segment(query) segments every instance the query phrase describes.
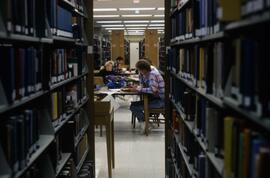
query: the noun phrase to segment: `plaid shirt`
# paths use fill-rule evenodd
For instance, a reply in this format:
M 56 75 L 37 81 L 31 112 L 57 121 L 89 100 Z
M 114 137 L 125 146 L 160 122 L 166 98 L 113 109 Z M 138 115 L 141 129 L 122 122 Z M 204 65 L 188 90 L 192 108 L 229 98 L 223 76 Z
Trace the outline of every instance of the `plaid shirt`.
M 139 77 L 141 86 L 137 87 L 137 91 L 144 93 L 147 93 L 152 94 L 156 97 L 160 97 L 160 98 L 164 99 L 165 88 L 165 84 L 163 78 L 160 73 L 156 70 L 152 70 L 145 76 L 141 75 L 140 73 Z

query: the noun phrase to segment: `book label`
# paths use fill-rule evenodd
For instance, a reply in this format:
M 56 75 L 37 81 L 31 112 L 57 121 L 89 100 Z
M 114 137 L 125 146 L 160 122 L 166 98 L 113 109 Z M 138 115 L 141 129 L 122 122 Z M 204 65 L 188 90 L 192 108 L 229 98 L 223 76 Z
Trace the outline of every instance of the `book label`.
M 217 10 L 217 18 L 220 19 L 223 17 L 223 10 L 220 6 Z
M 20 25 L 16 25 L 15 27 L 15 31 L 20 33 L 22 31 L 22 27 Z
M 10 33 L 12 30 L 12 23 L 11 22 L 7 22 L 7 29 Z
M 214 33 L 218 33 L 220 30 L 220 24 L 219 23 L 215 25 L 214 28 Z
M 244 106 L 249 107 L 251 104 L 251 98 L 246 96 L 244 98 Z
M 249 2 L 248 2 L 246 6 L 246 14 L 252 13 L 253 11 L 253 1 Z
M 253 12 L 259 11 L 263 9 L 263 0 L 257 0 L 253 2 Z

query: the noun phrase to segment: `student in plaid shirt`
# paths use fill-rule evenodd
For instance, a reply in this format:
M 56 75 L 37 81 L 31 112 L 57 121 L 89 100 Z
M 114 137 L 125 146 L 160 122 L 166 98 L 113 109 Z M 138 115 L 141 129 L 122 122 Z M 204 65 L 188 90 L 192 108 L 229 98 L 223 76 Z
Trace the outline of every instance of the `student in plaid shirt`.
M 155 108 L 160 108 L 164 107 L 164 100 L 165 84 L 163 78 L 160 73 L 156 70 L 151 69 L 151 65 L 150 64 L 147 60 L 141 59 L 136 63 L 136 67 L 140 74 L 140 85 L 133 88 L 131 90 L 149 94 L 148 99 L 149 97 L 149 104 L 148 108 L 150 109 Z M 130 108 L 131 112 L 136 116 L 139 122 L 139 124 L 141 128 L 141 132 L 143 133 L 145 129 L 144 118 L 144 106 L 143 101 L 135 101 L 137 102 L 132 102 Z

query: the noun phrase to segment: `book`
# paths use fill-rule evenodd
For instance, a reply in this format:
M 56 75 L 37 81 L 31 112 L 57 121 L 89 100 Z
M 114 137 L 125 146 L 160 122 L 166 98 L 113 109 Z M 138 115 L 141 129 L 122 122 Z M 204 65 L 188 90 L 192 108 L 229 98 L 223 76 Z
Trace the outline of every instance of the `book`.
M 227 117 L 225 118 L 224 119 L 224 177 L 227 178 L 231 178 L 233 174 L 232 171 L 233 157 L 232 159 L 233 153 L 232 147 L 233 141 L 233 137 L 232 133 L 233 125 L 234 122 L 232 117 Z
M 72 13 L 58 5 L 57 8 L 57 36 L 61 36 L 71 38 L 73 38 L 72 27 Z

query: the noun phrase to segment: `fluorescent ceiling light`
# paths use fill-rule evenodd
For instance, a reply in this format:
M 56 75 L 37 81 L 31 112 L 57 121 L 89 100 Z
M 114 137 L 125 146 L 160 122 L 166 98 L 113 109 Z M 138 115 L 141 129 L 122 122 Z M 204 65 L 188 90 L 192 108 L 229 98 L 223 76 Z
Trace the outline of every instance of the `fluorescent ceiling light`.
M 164 24 L 149 24 L 149 27 L 159 27 L 164 26 Z
M 144 30 L 146 28 L 142 27 L 140 28 L 125 28 L 128 30 Z
M 106 24 L 113 23 L 122 23 L 122 21 L 96 21 L 96 23 L 102 23 Z
M 109 25 L 100 25 L 103 27 L 124 27 L 124 25 L 122 24 L 113 24 Z
M 124 23 L 149 23 L 149 21 L 145 20 L 139 20 L 135 21 L 124 21 Z
M 140 3 L 140 0 L 133 0 L 133 3 Z
M 120 28 L 114 27 L 116 28 L 104 28 L 107 30 L 124 30 L 124 28 L 118 27 Z
M 162 20 L 151 20 L 151 23 L 164 23 L 166 21 Z
M 154 10 L 157 8 L 119 8 L 120 11 L 139 11 L 150 10 Z
M 117 11 L 117 8 L 94 8 L 93 11 L 96 12 L 100 12 L 113 11 Z
M 129 32 L 144 32 L 146 30 L 126 30 Z
M 166 15 L 163 14 L 161 15 L 154 15 L 154 17 L 164 17 Z
M 108 30 L 108 32 L 112 32 L 112 30 Z
M 133 14 L 129 15 L 120 15 L 123 17 L 150 17 L 153 15 L 149 14 Z
M 149 24 L 125 24 L 126 27 L 145 27 Z
M 164 29 L 164 27 L 149 27 L 146 29 Z
M 120 15 L 94 15 L 94 18 L 105 18 L 108 17 L 106 18 L 115 17 L 120 17 Z
M 157 8 L 157 10 L 164 11 L 166 9 L 164 7 L 161 7 Z

